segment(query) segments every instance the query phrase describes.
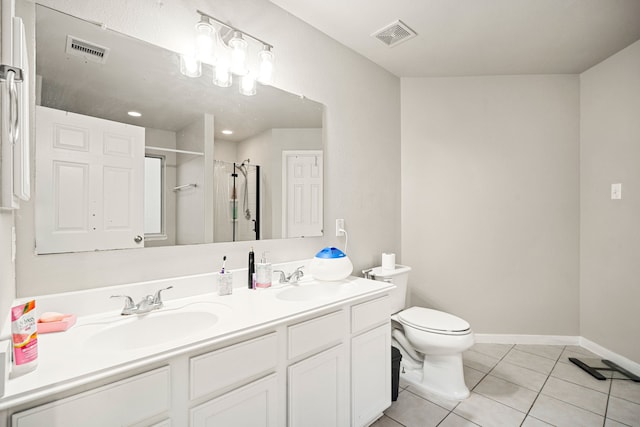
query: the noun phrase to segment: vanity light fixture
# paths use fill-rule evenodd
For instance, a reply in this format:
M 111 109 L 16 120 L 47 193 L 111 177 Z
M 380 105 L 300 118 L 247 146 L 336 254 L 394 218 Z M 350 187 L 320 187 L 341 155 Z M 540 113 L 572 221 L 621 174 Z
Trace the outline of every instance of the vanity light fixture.
M 140 117 L 143 115 L 139 112 L 135 111 L 131 111 L 127 112 L 128 115 L 132 117 Z
M 216 60 L 215 49 L 217 42 L 217 32 L 211 23 L 208 17 L 202 15 L 200 20 L 196 25 L 196 58 L 201 62 L 214 65 Z
M 259 70 L 258 81 L 263 84 L 271 84 L 272 82 L 274 62 L 274 57 L 271 46 L 264 45 L 262 51 L 258 54 L 259 60 Z
M 213 78 L 213 84 L 222 87 L 230 87 L 233 82 L 233 74 L 241 78 L 238 85 L 240 93 L 247 96 L 255 95 L 257 88 L 256 82 L 266 85 L 271 84 L 273 79 L 274 61 L 273 46 L 251 35 L 217 19 L 197 9 L 200 19 L 196 25 L 195 45 L 194 52 L 180 55 L 180 70 L 183 75 L 196 78 L 201 76 L 203 63 L 214 67 Z
M 248 73 L 243 76 L 241 80 L 239 89 L 240 93 L 246 96 L 250 96 L 255 95 L 257 91 L 257 87 L 256 80 L 252 73 Z

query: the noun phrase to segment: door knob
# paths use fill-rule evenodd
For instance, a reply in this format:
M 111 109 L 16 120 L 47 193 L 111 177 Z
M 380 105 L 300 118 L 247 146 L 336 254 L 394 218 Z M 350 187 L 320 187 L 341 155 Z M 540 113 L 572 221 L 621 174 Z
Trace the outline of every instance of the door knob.
M 138 235 L 134 238 L 134 242 L 137 243 L 141 243 L 143 241 L 143 237 L 139 235 Z

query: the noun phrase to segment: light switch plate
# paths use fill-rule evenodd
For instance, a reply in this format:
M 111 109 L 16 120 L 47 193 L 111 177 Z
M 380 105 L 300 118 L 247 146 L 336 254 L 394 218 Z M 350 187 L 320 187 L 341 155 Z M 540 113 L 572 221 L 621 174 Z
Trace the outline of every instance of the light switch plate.
M 622 185 L 621 183 L 611 184 L 611 199 L 613 200 L 617 200 L 622 199 Z

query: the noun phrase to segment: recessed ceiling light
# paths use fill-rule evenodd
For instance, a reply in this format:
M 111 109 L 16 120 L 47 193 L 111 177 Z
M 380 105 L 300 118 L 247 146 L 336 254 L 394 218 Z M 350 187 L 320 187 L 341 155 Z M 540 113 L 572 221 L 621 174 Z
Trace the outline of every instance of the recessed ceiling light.
M 130 111 L 127 113 L 129 116 L 136 117 L 141 117 L 142 114 L 136 111 Z
M 222 130 L 222 133 L 226 135 L 230 135 L 234 133 L 233 132 L 232 130 L 224 129 L 226 130 Z

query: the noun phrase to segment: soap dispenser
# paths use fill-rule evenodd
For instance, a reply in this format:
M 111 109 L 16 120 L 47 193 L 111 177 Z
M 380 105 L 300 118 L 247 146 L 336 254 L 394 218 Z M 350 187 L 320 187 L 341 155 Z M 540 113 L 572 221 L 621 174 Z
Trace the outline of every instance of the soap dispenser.
M 263 252 L 261 260 L 259 263 L 256 263 L 256 287 L 261 288 L 267 288 L 271 286 L 272 282 L 272 265 L 266 261 L 266 252 Z

